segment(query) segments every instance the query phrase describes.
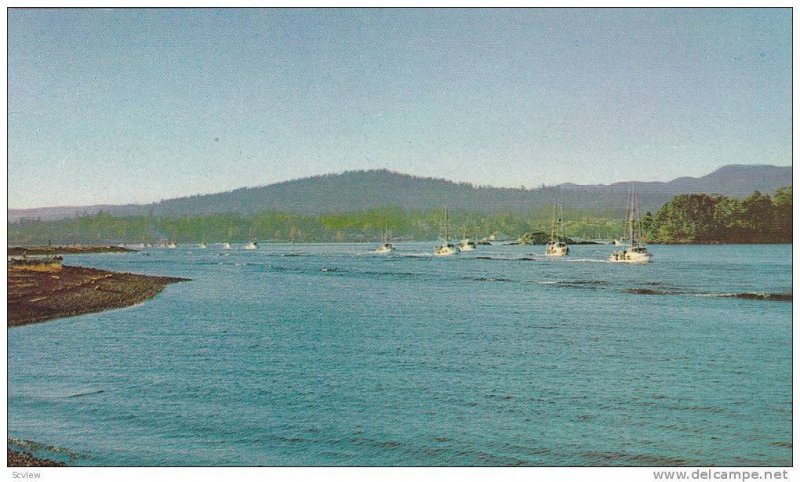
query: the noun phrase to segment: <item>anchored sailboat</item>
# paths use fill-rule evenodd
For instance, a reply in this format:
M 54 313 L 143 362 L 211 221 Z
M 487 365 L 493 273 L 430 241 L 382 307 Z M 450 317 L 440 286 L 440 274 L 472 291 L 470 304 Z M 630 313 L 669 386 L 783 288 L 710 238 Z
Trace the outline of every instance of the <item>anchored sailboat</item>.
M 652 255 L 640 240 L 641 232 L 641 227 L 638 206 L 638 201 L 635 191 L 635 187 L 633 183 L 629 194 L 626 209 L 625 232 L 622 238 L 623 244 L 623 250 L 613 252 L 609 259 L 612 262 L 639 263 L 647 263 L 652 261 Z
M 256 250 L 258 247 L 257 243 L 253 235 L 253 229 L 250 229 L 249 234 L 249 238 L 250 238 L 249 242 L 245 244 L 244 249 L 249 250 Z
M 436 247 L 434 251 L 434 256 L 447 256 L 459 254 L 460 250 L 451 242 L 449 234 L 449 220 L 447 207 L 444 208 L 443 237 L 443 244 Z
M 462 239 L 459 244 L 460 251 L 471 251 L 477 248 L 477 243 L 471 239 L 467 235 L 467 229 L 465 226 L 464 230 L 464 234 Z
M 382 240 L 382 244 L 380 247 L 376 248 L 374 252 L 378 254 L 388 254 L 393 252 L 397 249 L 390 243 L 391 237 L 391 231 L 388 230 L 388 221 L 383 232 L 381 240 Z
M 556 204 L 553 207 L 553 218 L 550 239 L 546 246 L 546 250 L 545 254 L 549 256 L 565 256 L 569 254 L 569 248 L 567 244 L 562 220 L 563 216 L 563 207 L 559 205 L 559 212 L 557 220 L 556 217 Z

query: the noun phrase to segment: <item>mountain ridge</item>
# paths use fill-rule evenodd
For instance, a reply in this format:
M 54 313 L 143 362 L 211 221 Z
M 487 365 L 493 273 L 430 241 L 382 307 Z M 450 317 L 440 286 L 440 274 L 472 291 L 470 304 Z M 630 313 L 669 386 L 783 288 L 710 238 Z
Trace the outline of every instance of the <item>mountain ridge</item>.
M 643 210 L 654 210 L 677 194 L 698 192 L 743 197 L 757 190 L 768 193 L 792 183 L 791 166 L 731 164 L 723 166 L 709 174 L 699 177 L 681 177 L 664 182 L 623 181 L 610 184 L 583 185 L 567 183 L 530 189 L 481 186 L 439 178 L 423 177 L 382 169 L 366 170 L 324 174 L 254 187 L 244 187 L 225 192 L 178 197 L 148 204 L 64 206 L 8 210 L 8 222 L 26 219 L 56 220 L 102 211 L 121 216 L 141 215 L 170 216 L 227 213 L 253 214 L 261 211 L 272 210 L 306 214 L 355 211 L 391 206 L 413 209 L 428 209 L 445 205 L 488 213 L 508 211 L 521 212 L 557 202 L 573 208 L 592 210 L 618 210 L 624 208 L 626 195 L 634 182 Z

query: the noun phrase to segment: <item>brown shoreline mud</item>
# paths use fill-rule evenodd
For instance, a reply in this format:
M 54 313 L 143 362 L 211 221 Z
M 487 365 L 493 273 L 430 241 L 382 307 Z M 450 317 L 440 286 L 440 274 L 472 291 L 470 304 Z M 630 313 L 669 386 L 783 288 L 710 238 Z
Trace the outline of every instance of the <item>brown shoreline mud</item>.
M 7 256 L 37 255 L 81 254 L 98 253 L 119 253 L 136 252 L 134 250 L 118 246 L 103 246 L 81 245 L 76 245 L 72 246 L 22 246 L 8 247 Z
M 8 269 L 8 294 L 7 301 L 8 313 L 7 324 L 9 328 L 53 319 L 73 316 L 135 305 L 153 297 L 160 292 L 169 284 L 188 280 L 184 278 L 153 276 L 129 273 L 122 273 L 72 266 L 63 266 L 61 270 L 56 272 L 41 272 L 25 270 Z
M 53 461 L 51 460 L 38 458 L 27 452 L 14 450 L 10 448 L 7 448 L 7 467 L 57 467 L 67 465 L 62 462 Z
M 97 269 L 72 266 L 61 266 L 59 270 L 40 271 L 8 268 L 7 328 L 60 318 L 102 311 L 134 305 L 150 299 L 163 290 L 166 285 L 189 280 L 184 278 L 143 275 L 139 274 L 112 272 Z M 7 448 L 7 467 L 37 467 L 66 466 L 63 462 L 35 457 L 31 453 Z M 33 252 L 29 247 L 26 254 L 60 254 L 66 251 Z M 113 252 L 107 250 L 99 251 L 84 250 L 79 252 Z

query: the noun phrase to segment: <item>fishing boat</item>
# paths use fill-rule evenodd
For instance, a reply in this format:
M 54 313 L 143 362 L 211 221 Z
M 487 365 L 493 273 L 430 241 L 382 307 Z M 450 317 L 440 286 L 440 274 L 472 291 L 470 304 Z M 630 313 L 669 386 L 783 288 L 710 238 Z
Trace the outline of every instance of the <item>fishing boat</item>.
M 382 235 L 382 245 L 373 251 L 378 254 L 389 254 L 397 250 L 390 242 L 391 238 L 391 233 L 388 229 L 388 223 Z
M 621 251 L 614 251 L 608 260 L 612 262 L 637 263 L 647 263 L 652 261 L 652 255 L 647 249 L 643 242 L 640 241 L 641 231 L 641 226 L 638 205 L 638 201 L 635 191 L 635 186 L 632 185 L 628 198 L 626 209 L 625 224 L 625 232 L 622 238 L 623 243 Z
M 377 248 L 376 248 L 374 252 L 378 254 L 388 254 L 393 252 L 397 250 L 396 249 L 391 243 L 384 243 L 383 245 Z
M 171 241 L 166 244 L 166 248 L 171 249 L 175 249 L 177 246 L 175 242 L 174 242 Z
M 205 242 L 201 242 L 198 246 L 199 249 L 207 249 L 207 244 Z
M 226 242 L 222 244 L 222 249 L 225 250 L 230 250 L 231 248 L 231 244 Z
M 461 253 L 460 252 L 459 248 L 452 243 L 449 236 L 449 220 L 447 207 L 444 208 L 443 237 L 443 243 L 435 248 L 434 253 L 435 256 L 449 256 Z
M 462 239 L 459 244 L 460 251 L 471 251 L 476 249 L 477 243 L 468 237 L 466 231 L 466 227 L 464 230 L 464 235 Z
M 255 250 L 259 247 L 258 246 L 255 240 L 255 238 L 252 227 L 249 231 L 249 242 L 246 243 L 244 247 L 245 250 Z
M 569 254 L 569 248 L 567 244 L 562 220 L 563 216 L 563 207 L 559 206 L 558 218 L 556 218 L 556 207 L 554 204 L 553 209 L 553 218 L 550 239 L 546 246 L 545 254 L 549 256 L 565 256 Z
M 471 251 L 476 249 L 477 245 L 477 243 L 469 238 L 465 238 L 460 241 L 459 245 L 459 249 L 462 251 Z

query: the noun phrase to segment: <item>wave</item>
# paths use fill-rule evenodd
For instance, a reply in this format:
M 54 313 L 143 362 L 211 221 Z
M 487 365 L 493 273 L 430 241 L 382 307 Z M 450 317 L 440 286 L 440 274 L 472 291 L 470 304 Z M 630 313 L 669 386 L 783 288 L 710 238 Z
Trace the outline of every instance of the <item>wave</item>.
M 73 398 L 97 394 L 104 393 L 104 389 L 97 389 L 99 390 L 95 390 L 68 395 L 66 398 Z
M 466 280 L 475 281 L 479 281 L 500 282 L 512 282 L 516 280 L 514 280 L 506 278 L 497 278 L 489 277 L 491 278 L 481 277 L 474 278 L 468 277 L 463 278 Z
M 691 461 L 684 459 L 657 455 L 641 454 L 635 454 L 624 452 L 611 452 L 589 451 L 581 454 L 586 458 L 592 462 L 592 465 L 605 465 L 612 466 L 616 465 L 629 466 L 684 466 L 689 465 Z

